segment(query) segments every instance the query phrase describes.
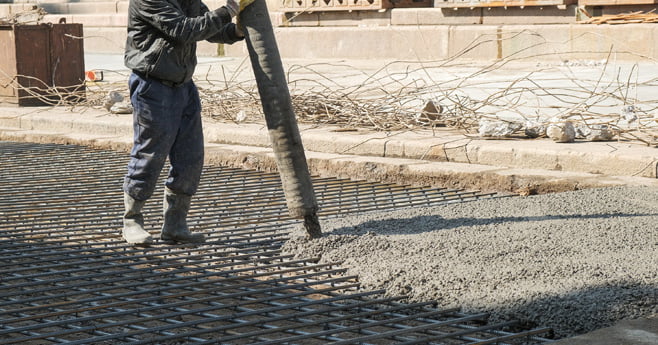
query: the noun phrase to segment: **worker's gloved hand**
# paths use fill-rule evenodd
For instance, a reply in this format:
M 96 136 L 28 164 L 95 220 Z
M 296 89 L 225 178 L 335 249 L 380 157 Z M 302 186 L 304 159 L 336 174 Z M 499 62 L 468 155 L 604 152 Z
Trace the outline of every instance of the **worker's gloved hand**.
M 234 17 L 238 15 L 242 10 L 254 2 L 256 0 L 227 0 L 226 6 L 225 6 L 233 18 Z
M 240 12 L 245 8 L 254 2 L 256 0 L 239 0 L 239 10 Z
M 227 0 L 225 6 L 231 17 L 235 17 L 242 9 L 241 4 L 240 4 L 235 0 Z

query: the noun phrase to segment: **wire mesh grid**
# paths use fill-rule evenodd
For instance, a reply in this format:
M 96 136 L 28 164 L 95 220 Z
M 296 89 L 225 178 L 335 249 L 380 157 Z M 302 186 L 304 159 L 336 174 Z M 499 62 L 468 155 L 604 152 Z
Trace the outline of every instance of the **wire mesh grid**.
M 538 344 L 550 341 L 543 338 L 549 330 L 545 328 L 510 332 L 511 323 L 489 324 L 485 314 L 467 315 L 456 309 L 439 309 L 431 302 L 405 304 L 404 296 L 388 297 L 381 291 L 366 291 L 360 288 L 357 277 L 348 275 L 340 263 L 319 263 L 316 258 L 299 259 L 282 253 L 280 248 L 296 221 L 288 217 L 278 175 L 269 173 L 214 166 L 206 166 L 189 218 L 190 225 L 209 239 L 201 246 L 159 245 L 141 248 L 126 245 L 120 237 L 122 202 L 120 186 L 127 159 L 125 154 L 73 146 L 0 142 L 0 179 L 4 185 L 0 202 L 0 256 L 5 264 L 0 271 L 0 344 L 168 344 L 207 343 L 218 344 Z M 493 195 L 467 191 L 425 188 L 315 177 L 314 184 L 321 207 L 320 217 L 336 217 L 349 213 L 467 201 Z M 156 235 L 160 221 L 160 191 L 146 207 L 147 229 Z

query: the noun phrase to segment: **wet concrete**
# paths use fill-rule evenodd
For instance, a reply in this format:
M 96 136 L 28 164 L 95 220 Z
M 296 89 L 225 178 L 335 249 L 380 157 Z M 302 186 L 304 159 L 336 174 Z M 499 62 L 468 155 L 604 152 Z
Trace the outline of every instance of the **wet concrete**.
M 515 319 L 524 321 L 526 325 L 553 327 L 557 338 L 573 336 L 609 326 L 620 320 L 645 317 L 658 314 L 658 233 L 655 228 L 658 221 L 658 188 L 638 187 L 615 187 L 536 196 L 479 200 L 468 203 L 363 214 L 326 220 L 322 225 L 325 236 L 317 241 L 295 236 L 284 247 L 285 251 L 302 257 L 317 256 L 324 262 L 342 262 L 349 272 L 358 276 L 366 289 L 385 288 L 390 295 L 407 295 L 411 301 L 436 300 L 441 307 L 449 308 L 459 306 L 470 312 L 490 312 L 493 322 Z

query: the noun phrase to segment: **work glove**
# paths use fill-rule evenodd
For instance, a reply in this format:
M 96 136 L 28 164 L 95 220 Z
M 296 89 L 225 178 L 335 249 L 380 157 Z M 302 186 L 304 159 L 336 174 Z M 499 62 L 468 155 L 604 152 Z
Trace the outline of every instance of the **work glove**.
M 238 14 L 248 6 L 254 2 L 256 0 L 227 0 L 226 5 L 226 7 L 232 17 L 234 17 Z
M 245 8 L 254 2 L 256 0 L 239 0 L 239 11 L 241 12 Z

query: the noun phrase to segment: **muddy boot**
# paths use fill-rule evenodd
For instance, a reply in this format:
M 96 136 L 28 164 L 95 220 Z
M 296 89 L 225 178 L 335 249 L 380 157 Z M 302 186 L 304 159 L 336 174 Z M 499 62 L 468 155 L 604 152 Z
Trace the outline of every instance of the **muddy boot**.
M 125 212 L 123 216 L 123 222 L 124 226 L 121 234 L 127 243 L 137 245 L 149 245 L 152 241 L 152 237 L 148 232 L 144 230 L 144 223 L 143 216 L 141 212 L 142 208 L 145 203 L 145 201 L 136 200 L 126 193 L 124 193 L 124 200 Z
M 186 220 L 187 215 L 190 207 L 191 195 L 176 194 L 166 187 L 164 199 L 164 222 L 161 234 L 161 239 L 166 243 L 172 244 L 177 243 L 201 243 L 205 242 L 205 238 L 203 234 L 194 234 L 190 233 Z

